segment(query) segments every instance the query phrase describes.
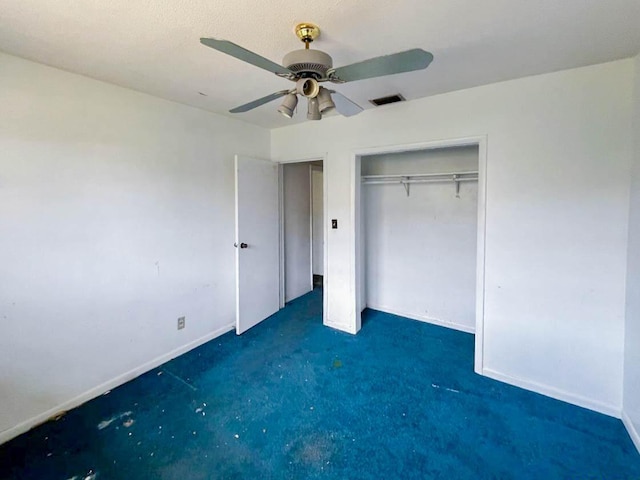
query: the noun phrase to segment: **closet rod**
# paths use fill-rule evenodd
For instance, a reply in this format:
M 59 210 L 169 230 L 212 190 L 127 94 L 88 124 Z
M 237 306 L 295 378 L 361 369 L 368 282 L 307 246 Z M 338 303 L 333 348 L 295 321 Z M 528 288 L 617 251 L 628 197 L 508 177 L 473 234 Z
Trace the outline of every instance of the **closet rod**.
M 383 184 L 400 184 L 423 183 L 429 183 L 452 182 L 463 182 L 476 181 L 479 179 L 476 177 L 448 178 L 422 179 L 407 179 L 404 177 L 406 179 L 390 179 L 386 180 L 382 179 L 378 180 L 367 180 L 362 183 L 370 185 Z
M 404 174 L 376 175 L 361 176 L 362 183 L 366 185 L 387 184 L 401 184 L 405 189 L 407 196 L 410 194 L 410 184 L 419 183 L 455 182 L 455 196 L 459 198 L 460 188 L 460 182 L 478 181 L 478 171 L 469 171 L 467 172 L 437 173 L 427 174 Z
M 454 175 L 461 176 L 478 175 L 478 171 L 467 171 L 465 172 L 456 172 L 440 173 L 418 174 L 398 174 L 376 175 L 363 175 L 361 180 L 369 180 L 392 179 L 403 179 L 418 178 L 443 177 L 447 177 L 450 181 Z

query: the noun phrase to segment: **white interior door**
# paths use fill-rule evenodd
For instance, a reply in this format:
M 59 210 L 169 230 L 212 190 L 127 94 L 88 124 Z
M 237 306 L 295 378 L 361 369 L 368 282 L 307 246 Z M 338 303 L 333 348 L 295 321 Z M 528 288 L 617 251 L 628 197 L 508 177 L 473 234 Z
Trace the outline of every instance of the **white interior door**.
M 241 334 L 279 310 L 280 283 L 279 278 L 279 210 L 278 165 L 271 161 L 235 155 L 236 199 L 236 333 Z

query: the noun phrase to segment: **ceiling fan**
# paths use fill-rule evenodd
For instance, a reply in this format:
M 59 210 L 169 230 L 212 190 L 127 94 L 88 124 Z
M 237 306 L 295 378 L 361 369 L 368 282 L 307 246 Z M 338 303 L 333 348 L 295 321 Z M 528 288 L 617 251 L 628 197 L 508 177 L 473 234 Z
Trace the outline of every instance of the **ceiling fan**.
M 319 50 L 310 50 L 308 45 L 320 35 L 319 27 L 310 23 L 303 23 L 295 26 L 295 33 L 305 45 L 305 49 L 295 50 L 285 55 L 282 66 L 274 62 L 229 41 L 210 38 L 200 38 L 202 44 L 285 78 L 296 83 L 294 88 L 279 91 L 232 109 L 229 113 L 240 113 L 248 111 L 284 96 L 284 100 L 277 111 L 290 119 L 293 115 L 300 95 L 308 99 L 308 109 L 307 118 L 311 120 L 320 120 L 323 114 L 335 109 L 344 116 L 351 116 L 363 111 L 361 107 L 338 92 L 319 85 L 323 82 L 343 83 L 424 69 L 432 62 L 433 54 L 418 48 L 389 55 L 377 57 L 342 67 L 334 68 L 331 56 Z

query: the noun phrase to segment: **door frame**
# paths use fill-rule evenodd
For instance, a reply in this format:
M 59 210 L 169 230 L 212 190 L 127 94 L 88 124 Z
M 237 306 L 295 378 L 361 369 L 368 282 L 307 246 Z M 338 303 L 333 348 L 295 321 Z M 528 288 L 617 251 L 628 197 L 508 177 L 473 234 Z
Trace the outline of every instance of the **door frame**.
M 313 173 L 318 171 L 322 172 L 323 188 L 323 214 L 322 225 L 325 226 L 324 213 L 324 161 L 323 166 L 311 165 L 309 167 L 310 200 L 310 236 L 311 240 L 310 245 L 310 250 L 311 272 L 310 278 L 312 289 L 314 284 L 314 275 L 313 271 L 314 263 L 314 226 L 313 193 Z M 325 234 L 326 228 L 323 228 L 323 247 L 325 242 Z M 325 277 L 324 264 L 324 253 L 323 256 L 323 282 Z
M 477 136 L 415 143 L 367 148 L 352 151 L 351 158 L 351 190 L 352 200 L 351 221 L 353 239 L 352 272 L 355 279 L 355 315 L 352 333 L 357 333 L 361 327 L 361 313 L 364 308 L 364 270 L 365 266 L 364 253 L 364 235 L 362 230 L 361 207 L 361 158 L 366 156 L 373 155 L 469 146 L 478 146 L 478 191 L 476 277 L 476 307 L 474 362 L 474 372 L 481 374 L 483 370 L 484 346 L 485 289 L 486 223 L 487 175 L 487 157 L 488 135 Z
M 279 167 L 279 198 L 280 212 L 279 216 L 280 238 L 280 308 L 284 308 L 285 302 L 285 277 L 284 254 L 284 227 L 283 168 L 286 164 L 305 163 L 321 161 L 323 165 L 323 240 L 324 244 L 323 249 L 323 313 L 322 311 L 323 322 L 326 326 L 326 316 L 328 299 L 327 294 L 328 289 L 326 287 L 329 280 L 326 274 L 327 270 L 328 248 L 328 231 L 327 227 L 328 223 L 327 194 L 327 176 L 325 172 L 327 154 L 324 153 L 304 158 L 299 158 L 283 160 L 278 161 Z M 313 288 L 313 259 L 311 254 L 311 284 Z M 312 217 L 310 220 L 310 230 L 312 227 Z M 311 172 L 309 178 L 311 183 Z M 311 243 L 314 241 L 311 237 Z

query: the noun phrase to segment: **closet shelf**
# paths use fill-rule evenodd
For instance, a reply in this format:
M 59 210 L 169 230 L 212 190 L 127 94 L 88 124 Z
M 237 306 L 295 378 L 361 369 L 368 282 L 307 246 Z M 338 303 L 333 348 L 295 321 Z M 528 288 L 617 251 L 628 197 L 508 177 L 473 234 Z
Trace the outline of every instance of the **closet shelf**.
M 404 186 L 408 197 L 410 193 L 410 184 L 417 183 L 431 183 L 454 182 L 456 187 L 456 197 L 459 197 L 460 182 L 478 181 L 478 171 L 468 171 L 466 172 L 438 173 L 420 174 L 400 174 L 378 175 L 363 175 L 361 178 L 363 184 L 367 185 L 390 184 L 399 184 Z

